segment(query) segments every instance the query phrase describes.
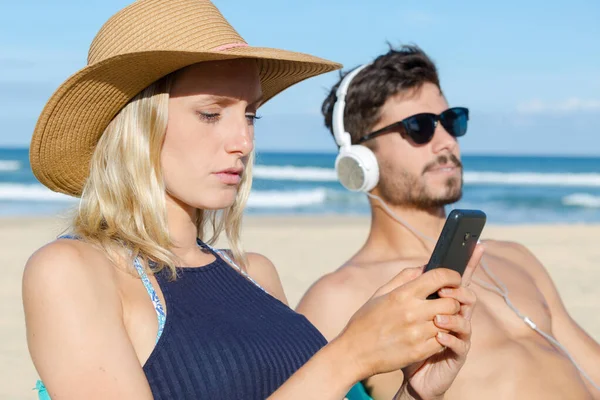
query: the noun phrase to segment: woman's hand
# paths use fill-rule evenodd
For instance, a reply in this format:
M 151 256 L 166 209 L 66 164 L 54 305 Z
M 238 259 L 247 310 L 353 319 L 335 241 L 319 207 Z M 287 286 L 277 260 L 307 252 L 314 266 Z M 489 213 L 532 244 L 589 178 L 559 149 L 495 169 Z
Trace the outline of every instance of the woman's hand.
M 409 268 L 404 270 L 388 283 L 379 289 L 366 304 L 355 313 L 343 331 L 334 341 L 343 342 L 360 372 L 361 379 L 377 374 L 393 371 L 424 360 L 441 351 L 444 347 L 436 337 L 441 329 L 433 322 L 436 315 L 445 315 L 452 316 L 460 312 L 461 305 L 456 299 L 449 297 L 432 300 L 426 300 L 427 296 L 445 287 L 460 287 L 462 276 L 453 270 L 441 268 L 422 274 L 422 268 Z
M 450 384 L 464 360 L 464 355 L 468 349 L 468 342 L 462 352 L 459 345 L 451 339 L 447 341 L 438 339 L 438 331 L 459 330 L 463 335 L 462 339 L 452 336 L 459 341 L 464 342 L 470 340 L 470 328 L 464 329 L 451 323 L 443 328 L 433 323 L 436 315 L 455 316 L 460 313 L 469 313 L 472 306 L 469 300 L 461 295 L 449 296 L 442 295 L 440 299 L 426 300 L 429 295 L 443 288 L 459 288 L 461 284 L 461 275 L 453 270 L 442 268 L 422 273 L 423 267 L 405 269 L 388 283 L 380 288 L 353 316 L 340 334 L 314 356 L 268 399 L 277 400 L 338 399 L 344 396 L 353 384 L 373 375 L 398 370 L 415 363 L 419 363 L 441 352 L 447 346 L 451 349 L 456 348 L 460 354 L 452 368 L 440 369 L 442 376 L 450 376 Z M 472 258 L 463 280 L 469 280 L 474 268 Z M 418 383 L 415 379 L 413 389 L 418 389 Z M 408 395 L 407 391 L 401 391 L 397 395 Z M 477 249 L 474 257 L 481 257 Z
M 411 365 L 404 369 L 404 383 L 402 391 L 409 396 L 400 396 L 400 398 L 416 398 L 425 400 L 441 399 L 454 381 L 458 373 L 464 364 L 470 347 L 471 331 L 471 318 L 476 301 L 476 295 L 469 287 L 472 275 L 479 263 L 483 254 L 483 247 L 478 244 L 463 275 L 461 287 L 450 287 L 444 288 L 437 293 L 442 298 L 451 298 L 460 303 L 460 312 L 455 315 L 440 315 L 433 321 L 440 330 L 438 342 L 445 347 L 443 351 L 432 356 L 422 362 Z

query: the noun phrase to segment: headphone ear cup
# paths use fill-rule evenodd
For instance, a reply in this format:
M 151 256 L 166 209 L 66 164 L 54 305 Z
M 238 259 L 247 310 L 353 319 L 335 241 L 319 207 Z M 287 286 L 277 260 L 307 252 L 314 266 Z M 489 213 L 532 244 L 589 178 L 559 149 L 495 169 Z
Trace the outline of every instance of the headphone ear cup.
M 353 145 L 349 147 L 341 148 L 335 162 L 335 167 L 338 179 L 345 188 L 351 191 L 358 191 L 367 192 L 373 189 L 377 185 L 379 178 L 379 172 L 378 163 L 374 153 L 366 147 L 361 145 Z

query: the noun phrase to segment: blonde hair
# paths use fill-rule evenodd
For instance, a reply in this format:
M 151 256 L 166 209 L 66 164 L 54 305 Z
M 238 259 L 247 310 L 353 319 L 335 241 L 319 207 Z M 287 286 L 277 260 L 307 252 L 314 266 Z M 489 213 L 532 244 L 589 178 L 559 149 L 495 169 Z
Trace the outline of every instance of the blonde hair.
M 176 267 L 181 264 L 171 249 L 173 245 L 168 231 L 165 190 L 160 163 L 160 153 L 167 126 L 169 93 L 176 75 L 172 74 L 149 86 L 135 97 L 114 117 L 101 136 L 91 159 L 89 176 L 84 186 L 80 202 L 71 223 L 71 232 L 85 240 L 102 248 L 116 265 L 122 260 L 128 261 L 130 265 L 136 257 L 154 273 L 166 267 L 170 269 L 172 280 L 176 277 Z M 254 153 L 251 153 L 235 201 L 229 208 L 220 211 L 198 209 L 196 224 L 198 231 L 198 238 L 209 244 L 214 244 L 222 232 L 226 233 L 234 261 L 244 269 L 247 263 L 240 241 L 241 224 L 244 208 L 251 188 Z M 209 239 L 205 238 L 208 225 L 212 228 L 212 235 Z

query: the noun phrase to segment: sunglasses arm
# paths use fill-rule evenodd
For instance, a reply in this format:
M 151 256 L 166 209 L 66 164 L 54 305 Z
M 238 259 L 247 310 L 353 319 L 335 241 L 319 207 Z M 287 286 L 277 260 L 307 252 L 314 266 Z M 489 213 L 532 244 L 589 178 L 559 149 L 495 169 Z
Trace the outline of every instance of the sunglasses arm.
M 385 127 L 376 131 L 367 134 L 360 137 L 357 143 L 358 144 L 364 143 L 364 142 L 374 138 L 383 134 L 389 133 L 391 131 L 399 127 L 403 130 L 403 125 L 401 121 L 394 124 Z

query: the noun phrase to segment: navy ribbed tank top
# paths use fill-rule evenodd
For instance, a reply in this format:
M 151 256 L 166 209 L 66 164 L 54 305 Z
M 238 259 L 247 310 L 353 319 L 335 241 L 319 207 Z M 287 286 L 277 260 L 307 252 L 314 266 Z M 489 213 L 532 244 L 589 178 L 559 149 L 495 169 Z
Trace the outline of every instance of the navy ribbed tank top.
M 166 270 L 155 275 L 165 298 L 167 314 L 164 330 L 143 368 L 155 399 L 265 399 L 328 342 L 307 319 L 259 288 L 235 270 L 210 248 L 200 243 L 216 257 L 215 261 L 203 267 L 191 268 L 178 268 L 178 279 L 171 281 L 167 279 Z

